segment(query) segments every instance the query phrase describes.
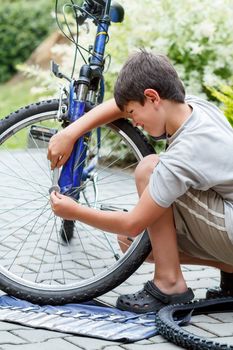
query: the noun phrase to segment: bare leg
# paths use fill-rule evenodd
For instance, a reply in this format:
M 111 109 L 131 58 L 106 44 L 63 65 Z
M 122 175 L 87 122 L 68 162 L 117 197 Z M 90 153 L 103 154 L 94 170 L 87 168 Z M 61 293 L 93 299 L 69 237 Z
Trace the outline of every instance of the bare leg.
M 233 266 L 224 263 L 211 260 L 206 260 L 197 258 L 189 255 L 185 253 L 180 252 L 179 255 L 180 262 L 181 264 L 192 265 L 200 265 L 212 267 L 219 269 L 225 272 L 232 273 L 233 273 Z M 128 249 L 132 242 L 132 241 L 128 240 L 125 236 L 122 236 L 118 235 L 118 241 L 122 251 L 124 252 Z M 151 251 L 151 253 L 146 260 L 146 262 L 151 263 L 155 263 L 155 261 L 153 257 L 153 253 Z
M 154 282 L 161 291 L 167 294 L 182 293 L 186 291 L 187 287 L 181 271 L 177 246 L 176 231 L 174 224 L 172 208 L 168 208 L 164 215 L 152 225 L 148 229 L 152 246 L 152 251 L 153 257 L 156 262 L 156 267 L 154 275 Z M 151 173 L 159 161 L 159 157 L 155 155 L 151 155 L 144 158 L 137 167 L 135 174 L 136 183 L 139 196 L 141 195 L 148 184 Z
M 181 293 L 187 290 L 187 287 L 181 271 L 180 264 L 194 264 L 212 266 L 220 269 L 226 272 L 233 272 L 233 266 L 228 265 L 220 262 L 216 262 L 209 260 L 204 260 L 193 257 L 183 253 L 178 252 L 176 233 L 173 216 L 173 209 L 170 207 L 161 218 L 154 223 L 148 230 L 152 246 L 152 252 L 147 259 L 148 262 L 156 263 L 156 267 L 154 275 L 154 282 L 160 290 L 167 294 Z M 140 163 L 135 172 L 136 183 L 138 192 L 140 196 L 148 184 L 151 173 L 159 161 L 158 155 L 151 155 L 144 158 Z M 126 237 L 118 236 L 119 244 L 124 252 L 131 243 Z

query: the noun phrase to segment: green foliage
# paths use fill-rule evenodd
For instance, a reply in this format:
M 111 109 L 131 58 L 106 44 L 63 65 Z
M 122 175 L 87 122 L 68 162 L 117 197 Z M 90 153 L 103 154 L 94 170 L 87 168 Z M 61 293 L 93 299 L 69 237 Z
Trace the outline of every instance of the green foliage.
M 119 0 L 125 9 L 125 21 L 120 24 L 112 24 L 109 31 L 110 39 L 106 47 L 106 54 L 111 54 L 111 65 L 105 75 L 106 87 L 106 98 L 111 98 L 116 77 L 127 57 L 134 51 L 143 47 L 150 51 L 166 54 L 174 65 L 185 85 L 188 94 L 202 95 L 209 98 L 211 96 L 206 86 L 214 86 L 218 83 L 227 84 L 233 70 L 233 36 L 232 25 L 233 11 L 232 0 L 213 0 L 210 4 L 209 0 L 181 0 L 177 2 L 170 0 L 144 0 L 137 1 Z M 72 70 L 74 47 L 66 45 L 57 45 L 56 52 L 62 55 L 63 59 L 61 70 L 69 76 Z M 85 26 L 80 27 L 79 43 L 86 48 L 93 43 L 95 30 L 90 20 L 90 31 L 88 35 L 85 31 Z M 75 76 L 78 76 L 78 70 L 83 62 L 80 55 L 77 60 Z M 40 76 L 40 71 L 35 71 L 36 76 Z M 108 66 L 106 59 L 106 69 Z
M 53 2 L 44 0 L 36 1 L 21 1 L 9 2 L 0 3 L 0 78 L 0 82 L 3 82 L 10 78 L 16 71 L 16 65 L 19 63 L 24 61 L 47 34 L 51 26 L 54 21 L 51 15 L 51 11 L 53 7 Z
M 16 80 L 18 81 L 2 84 L 0 86 L 0 119 L 4 117 L 23 106 L 24 106 L 33 102 L 35 102 L 35 98 L 30 92 L 31 88 L 33 87 L 35 83 L 35 82 L 34 78 L 33 80 L 24 79 L 22 80 Z
M 230 86 L 226 85 L 221 85 L 217 88 L 209 88 L 209 89 L 211 93 L 216 99 L 222 103 L 222 108 L 225 115 L 229 121 L 233 128 L 233 85 Z
M 114 66 L 116 72 L 119 68 L 119 65 L 122 65 L 126 56 L 136 49 L 143 47 L 153 52 L 166 54 L 171 60 L 185 84 L 188 93 L 206 96 L 206 85 L 213 86 L 217 82 L 226 83 L 232 74 L 233 68 L 233 36 L 232 25 L 233 11 L 232 0 L 224 0 L 226 1 L 215 0 L 211 1 L 207 0 L 181 0 L 177 1 L 169 0 L 144 0 L 136 1 L 120 0 L 125 8 L 126 16 L 125 22 L 118 28 L 112 25 L 110 46 Z

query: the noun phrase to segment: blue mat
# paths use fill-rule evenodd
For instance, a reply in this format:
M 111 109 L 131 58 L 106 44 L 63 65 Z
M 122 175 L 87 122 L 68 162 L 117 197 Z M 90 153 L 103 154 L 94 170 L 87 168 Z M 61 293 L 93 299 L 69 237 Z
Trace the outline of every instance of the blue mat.
M 104 306 L 94 301 L 80 304 L 68 304 L 61 306 L 41 306 L 9 296 L 5 295 L 0 298 L 0 320 L 11 322 L 35 328 L 39 328 L 85 336 L 128 343 L 137 341 L 157 335 L 155 320 L 155 313 L 149 313 L 141 315 L 119 310 L 115 308 Z

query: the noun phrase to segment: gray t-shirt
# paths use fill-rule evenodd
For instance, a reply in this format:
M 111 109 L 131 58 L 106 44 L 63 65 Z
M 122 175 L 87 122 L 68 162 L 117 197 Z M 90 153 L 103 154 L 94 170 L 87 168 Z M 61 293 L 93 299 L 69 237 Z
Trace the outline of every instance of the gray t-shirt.
M 160 161 L 157 165 L 150 179 L 149 186 L 150 193 L 155 202 L 163 207 L 169 207 L 175 200 L 186 192 L 190 187 L 196 189 L 205 191 L 211 188 L 222 196 L 224 200 L 225 216 L 225 223 L 229 237 L 233 242 L 233 129 L 223 114 L 217 107 L 202 99 L 192 96 L 187 96 L 186 101 L 193 109 L 192 114 L 168 140 L 169 146 L 166 151 L 160 155 Z

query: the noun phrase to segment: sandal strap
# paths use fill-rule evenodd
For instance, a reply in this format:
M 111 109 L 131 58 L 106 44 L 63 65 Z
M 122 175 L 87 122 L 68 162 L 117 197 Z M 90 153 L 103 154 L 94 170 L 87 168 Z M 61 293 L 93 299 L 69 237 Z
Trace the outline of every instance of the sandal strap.
M 165 304 L 168 304 L 170 300 L 170 296 L 162 292 L 152 281 L 149 281 L 145 284 L 144 289 L 144 290 L 155 298 L 161 301 Z
M 188 302 L 193 299 L 194 295 L 192 290 L 189 287 L 188 290 L 186 292 L 179 294 L 171 294 L 171 295 L 163 293 L 152 281 L 149 281 L 145 284 L 144 289 L 144 290 L 158 300 L 160 300 L 163 304 L 178 303 Z

